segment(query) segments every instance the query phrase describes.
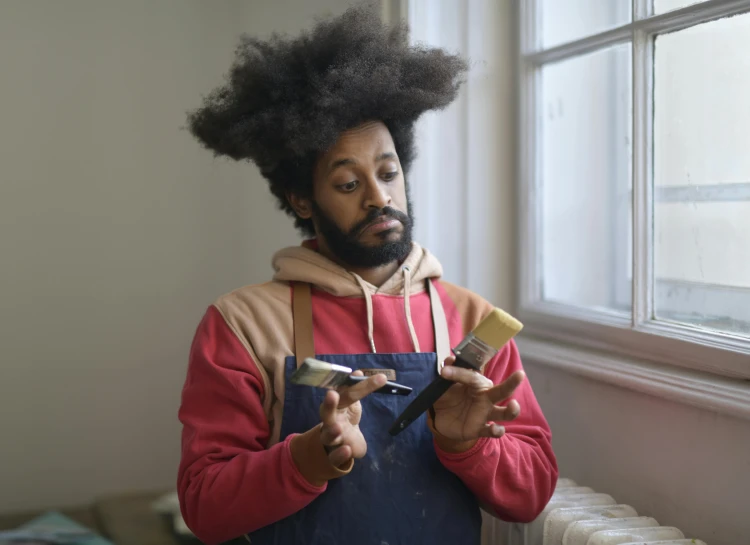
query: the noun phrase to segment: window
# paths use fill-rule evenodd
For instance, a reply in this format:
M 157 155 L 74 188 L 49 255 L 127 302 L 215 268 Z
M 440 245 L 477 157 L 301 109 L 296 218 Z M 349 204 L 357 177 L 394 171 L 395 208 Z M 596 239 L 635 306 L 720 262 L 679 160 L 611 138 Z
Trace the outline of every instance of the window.
M 520 0 L 521 76 L 520 160 L 522 249 L 520 314 L 529 333 L 731 376 L 750 378 L 750 100 L 750 0 Z

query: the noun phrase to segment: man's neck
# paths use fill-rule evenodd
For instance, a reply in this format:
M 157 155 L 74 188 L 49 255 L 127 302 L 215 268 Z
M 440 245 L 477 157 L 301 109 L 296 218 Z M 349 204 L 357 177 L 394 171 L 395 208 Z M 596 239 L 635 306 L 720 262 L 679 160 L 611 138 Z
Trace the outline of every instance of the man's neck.
M 381 286 L 390 278 L 394 275 L 399 266 L 398 262 L 393 262 L 383 266 L 375 268 L 362 268 L 362 269 L 347 267 L 348 270 L 358 275 L 367 282 L 377 287 Z
M 317 251 L 335 263 L 349 271 L 356 274 L 369 283 L 377 287 L 381 286 L 390 278 L 395 274 L 399 267 L 398 261 L 394 261 L 390 263 L 377 267 L 369 268 L 363 268 L 353 267 L 343 262 L 334 255 L 326 245 L 318 241 L 317 246 Z

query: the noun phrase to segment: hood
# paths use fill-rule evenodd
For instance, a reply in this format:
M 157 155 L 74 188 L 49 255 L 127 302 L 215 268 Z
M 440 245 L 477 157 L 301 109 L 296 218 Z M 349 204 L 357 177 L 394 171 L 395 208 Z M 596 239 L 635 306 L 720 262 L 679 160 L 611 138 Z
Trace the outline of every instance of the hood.
M 439 279 L 442 274 L 442 268 L 437 258 L 416 243 L 412 243 L 412 250 L 396 272 L 379 287 L 375 286 L 353 273 L 336 264 L 316 251 L 314 241 L 308 241 L 299 246 L 282 249 L 273 256 L 272 263 L 275 270 L 274 280 L 289 282 L 306 282 L 335 296 L 347 297 L 363 296 L 366 303 L 367 333 L 372 353 L 377 352 L 373 332 L 373 311 L 372 296 L 377 294 L 394 295 L 404 295 L 404 311 L 413 347 L 416 352 L 420 350 L 411 315 L 410 304 L 411 295 L 423 290 L 427 279 Z M 442 315 L 442 307 L 431 283 L 429 283 L 431 306 L 434 321 L 438 312 Z M 447 333 L 443 337 L 447 338 Z
M 274 280 L 289 282 L 305 282 L 336 296 L 363 296 L 363 291 L 370 294 L 405 295 L 405 281 L 410 285 L 409 294 L 424 290 L 424 281 L 429 278 L 436 279 L 442 276 L 442 268 L 436 257 L 416 243 L 412 243 L 412 250 L 397 271 L 380 287 L 374 286 L 315 251 L 314 243 L 306 242 L 299 246 L 284 248 L 276 253 L 271 261 L 275 271 Z

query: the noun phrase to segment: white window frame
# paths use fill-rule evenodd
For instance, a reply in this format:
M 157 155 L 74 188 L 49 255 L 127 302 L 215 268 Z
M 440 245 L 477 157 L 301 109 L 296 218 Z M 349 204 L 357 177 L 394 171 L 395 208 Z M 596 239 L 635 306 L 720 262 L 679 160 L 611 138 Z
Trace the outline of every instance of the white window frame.
M 708 0 L 652 17 L 650 0 L 633 0 L 633 17 L 630 23 L 544 50 L 538 35 L 541 20 L 538 0 L 518 0 L 519 30 L 519 184 L 519 307 L 517 313 L 525 325 L 525 334 L 532 338 L 597 350 L 604 354 L 702 371 L 725 377 L 750 379 L 750 339 L 737 335 L 710 331 L 692 326 L 650 320 L 653 313 L 653 205 L 652 152 L 653 42 L 656 35 L 686 28 L 723 17 L 750 12 L 750 0 Z M 545 301 L 541 297 L 540 157 L 537 151 L 541 133 L 536 109 L 540 101 L 540 67 L 545 63 L 571 58 L 607 47 L 632 42 L 633 122 L 633 193 L 633 248 L 632 317 L 604 310 L 594 310 Z M 744 391 L 729 389 L 741 399 Z

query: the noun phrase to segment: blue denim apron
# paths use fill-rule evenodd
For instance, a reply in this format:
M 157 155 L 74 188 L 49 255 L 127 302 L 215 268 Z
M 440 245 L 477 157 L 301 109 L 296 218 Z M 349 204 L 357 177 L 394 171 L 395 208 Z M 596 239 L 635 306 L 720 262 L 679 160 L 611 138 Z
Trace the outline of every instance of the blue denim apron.
M 371 394 L 362 401 L 363 413 L 360 427 L 368 445 L 366 457 L 356 461 L 350 474 L 329 482 L 326 491 L 299 512 L 248 535 L 253 545 L 285 544 L 329 545 L 382 544 L 393 545 L 479 545 L 481 530 L 481 515 L 477 500 L 457 476 L 445 469 L 436 456 L 425 414 L 397 437 L 391 437 L 387 429 L 413 398 L 414 393 L 410 396 Z M 437 353 L 411 353 L 379 354 L 315 355 L 319 359 L 357 369 L 395 369 L 397 382 L 410 386 L 417 394 L 436 377 L 439 371 Z M 303 359 L 291 356 L 285 360 L 285 394 L 280 440 L 293 433 L 302 433 L 319 424 L 319 409 L 326 392 L 320 389 L 292 384 L 288 379 Z M 304 285 L 307 291 L 295 289 L 295 298 L 308 298 L 306 302 L 294 301 L 296 348 L 298 352 L 312 349 L 312 325 L 309 285 Z M 433 285 L 429 282 L 434 321 L 437 314 L 443 321 L 435 326 L 445 332 L 442 344 L 447 342 L 447 327 L 441 304 Z M 298 327 L 301 322 L 309 332 L 301 335 Z

